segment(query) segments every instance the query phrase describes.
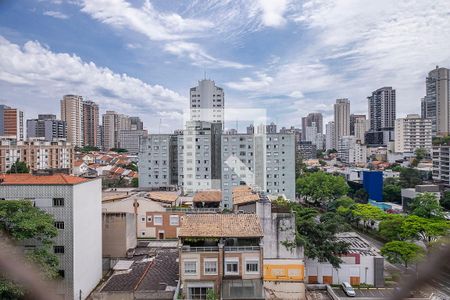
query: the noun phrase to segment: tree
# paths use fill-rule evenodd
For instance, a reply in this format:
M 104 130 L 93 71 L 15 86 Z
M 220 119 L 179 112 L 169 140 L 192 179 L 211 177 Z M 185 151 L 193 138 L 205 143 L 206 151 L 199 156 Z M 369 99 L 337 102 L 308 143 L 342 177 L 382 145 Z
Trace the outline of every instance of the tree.
M 416 158 L 419 162 L 423 159 L 428 156 L 428 151 L 426 149 L 422 148 L 417 148 L 415 152 L 415 156 Z
M 97 147 L 93 146 L 85 146 L 81 148 L 80 147 L 76 147 L 75 149 L 76 151 L 85 153 L 92 152 L 97 152 L 101 150 Z
M 342 224 L 343 223 L 336 214 L 328 213 L 318 219 L 318 211 L 315 209 L 303 207 L 295 203 L 290 203 L 291 208 L 296 216 L 296 236 L 294 241 L 289 241 L 282 243 L 287 247 L 303 246 L 306 256 L 312 259 L 316 259 L 320 262 L 329 262 L 337 269 L 342 261 L 339 256 L 348 252 L 349 248 L 349 244 L 337 239 L 336 234 L 342 230 L 346 230 Z M 336 223 L 341 223 L 338 227 Z
M 295 158 L 295 174 L 296 178 L 297 178 L 301 177 L 303 173 L 306 166 L 303 162 L 302 156 L 301 155 L 299 151 L 296 151 Z
M 397 184 L 385 184 L 383 188 L 383 200 L 387 202 L 392 202 L 397 203 L 401 202 L 401 186 L 400 186 Z
M 364 221 L 363 222 L 363 224 L 366 229 L 369 222 L 371 223 L 377 220 L 379 220 L 383 219 L 386 215 L 386 213 L 381 209 L 377 207 L 370 204 L 356 204 L 355 208 L 353 211 L 353 215 L 356 219 Z
M 437 219 L 428 219 L 424 218 L 414 215 L 409 215 L 404 221 L 401 228 L 403 232 L 402 235 L 404 238 L 421 240 L 429 249 L 433 242 L 437 241 L 441 237 L 447 235 L 449 232 L 450 227 L 449 223 L 445 220 Z
M 310 173 L 298 178 L 296 183 L 297 187 L 297 193 L 301 195 L 306 201 L 314 205 L 324 205 L 348 193 L 349 188 L 344 178 L 340 176 L 336 176 L 331 174 L 328 174 L 322 171 Z
M 354 197 L 355 201 L 359 203 L 367 203 L 368 201 L 369 196 L 367 192 L 364 188 L 360 188 L 355 192 Z
M 132 178 L 131 182 L 131 186 L 134 187 L 138 187 L 139 185 L 139 183 L 138 178 Z
M 440 204 L 444 209 L 449 210 L 450 210 L 450 191 L 445 191 L 443 194 L 443 195 L 440 200 Z
M 328 210 L 334 212 L 335 212 L 341 207 L 354 209 L 356 202 L 351 198 L 347 196 L 343 196 L 329 203 Z
M 109 151 L 120 153 L 127 153 L 128 151 L 127 149 L 121 148 L 111 148 Z
M 29 261 L 35 263 L 41 270 L 44 277 L 48 279 L 55 279 L 58 275 L 57 269 L 58 265 L 58 259 L 52 251 L 52 240 L 57 234 L 57 230 L 54 224 L 54 220 L 52 216 L 33 206 L 30 201 L 20 200 L 10 200 L 6 201 L 0 201 L 0 228 L 8 237 L 14 241 L 21 241 L 29 239 L 34 239 L 37 243 L 35 249 L 27 252 L 26 257 Z M 14 299 L 22 297 L 25 294 L 23 288 L 15 283 L 0 277 L 0 299 Z
M 419 246 L 413 243 L 402 241 L 393 241 L 385 244 L 381 249 L 381 253 L 389 262 L 394 263 L 401 263 L 407 268 L 410 263 L 417 262 L 422 258 L 424 254 L 424 250 Z
M 401 187 L 406 188 L 411 188 L 416 186 L 422 184 L 422 180 L 420 176 L 420 172 L 416 169 L 412 168 L 402 168 L 400 172 L 400 183 Z
M 21 161 L 20 162 L 18 158 L 15 163 L 12 164 L 10 170 L 6 172 L 9 174 L 18 173 L 29 173 L 30 171 L 30 170 L 26 164 L 25 162 Z
M 422 193 L 415 198 L 410 205 L 410 209 L 412 214 L 425 218 L 438 218 L 443 219 L 444 213 L 443 215 L 443 210 L 439 203 L 439 202 L 435 194 L 431 193 Z
M 404 239 L 403 234 L 402 226 L 405 219 L 405 217 L 401 215 L 395 214 L 387 214 L 386 218 L 381 221 L 379 225 L 379 234 L 385 239 L 389 241 L 402 240 Z

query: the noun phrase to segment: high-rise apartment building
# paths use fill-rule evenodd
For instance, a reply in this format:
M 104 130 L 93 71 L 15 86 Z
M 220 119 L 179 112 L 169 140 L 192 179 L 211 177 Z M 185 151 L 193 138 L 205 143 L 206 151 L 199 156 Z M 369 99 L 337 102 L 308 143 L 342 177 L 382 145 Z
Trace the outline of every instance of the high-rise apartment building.
M 277 133 L 277 125 L 273 122 L 269 123 L 271 124 L 266 125 L 266 134 L 273 134 Z
M 362 119 L 366 120 L 366 115 L 360 114 L 351 114 L 350 117 L 350 135 L 355 135 L 355 123 L 358 119 Z
M 337 99 L 334 105 L 334 114 L 335 136 L 335 140 L 337 144 L 340 137 L 350 135 L 350 101 L 345 98 L 343 99 Z
M 432 129 L 433 135 L 448 135 L 450 131 L 450 70 L 446 68 L 440 68 L 437 66 L 434 70 L 430 71 L 426 79 L 426 95 L 422 100 L 422 118 L 430 119 L 432 122 Z
M 313 122 L 314 123 L 316 124 L 318 134 L 319 133 L 323 133 L 323 117 L 321 113 L 309 113 L 308 116 L 302 118 L 302 140 L 306 140 L 306 127 L 311 126 Z
M 224 124 L 224 92 L 222 88 L 216 86 L 214 81 L 206 79 L 198 81 L 198 86 L 190 89 L 190 102 L 191 120 L 196 121 L 203 121 L 215 123 L 219 123 Z
M 51 141 L 34 140 L 30 139 L 25 141 L 18 141 L 15 139 L 9 139 L 5 138 L 0 140 L 0 174 L 9 171 L 11 167 L 17 160 L 25 162 L 28 167 L 32 170 L 59 169 L 66 169 L 70 172 L 73 168 L 74 156 L 74 146 L 65 141 Z
M 106 111 L 106 112 L 102 117 L 103 142 L 103 148 L 104 150 L 108 150 L 116 147 L 116 134 L 118 126 L 118 114 L 114 111 Z
M 295 134 L 278 134 L 262 134 L 250 135 L 246 134 L 228 135 L 222 135 L 222 189 L 223 201 L 222 206 L 226 208 L 230 208 L 232 204 L 232 189 L 237 186 L 242 185 L 248 185 L 260 191 L 275 195 L 283 194 L 289 199 L 295 199 Z
M 324 136 L 323 134 L 318 132 L 318 128 L 315 122 L 311 122 L 311 126 L 307 126 L 305 129 L 305 137 L 304 141 L 308 141 L 315 145 L 318 149 L 323 149 L 324 147 Z
M 67 133 L 66 122 L 61 120 L 57 120 L 55 115 L 49 114 L 44 115 L 40 114 L 37 119 L 31 119 L 27 120 L 27 138 L 40 138 L 46 141 L 51 141 L 59 139 L 67 139 Z
M 58 260 L 58 271 L 60 278 L 54 282 L 56 292 L 55 299 L 87 299 L 102 278 L 102 232 L 101 179 L 89 180 L 63 174 L 44 175 L 18 174 L 3 174 L 0 181 L 0 201 L 20 200 L 32 202 L 34 206 L 53 216 L 57 230 L 57 235 L 53 239 L 54 245 L 53 250 Z M 33 249 L 36 244 L 41 242 L 28 239 L 25 244 L 28 249 Z
M 335 134 L 335 123 L 332 121 L 331 121 L 326 124 L 325 144 L 326 150 L 334 149 L 338 148 L 336 147 Z
M 99 106 L 95 102 L 91 101 L 83 101 L 83 145 L 88 146 L 97 147 L 100 145 L 98 139 L 99 115 Z
M 433 165 L 432 176 L 434 181 L 437 181 L 448 187 L 450 186 L 450 170 L 449 166 L 450 158 L 450 146 L 446 145 L 433 145 L 432 150 L 432 161 Z
M 135 154 L 139 153 L 139 144 L 142 139 L 146 136 L 147 136 L 147 130 L 121 130 L 119 131 L 118 144 L 119 148 L 128 150 L 128 154 Z
M 393 130 L 394 126 L 396 117 L 396 90 L 391 87 L 383 87 L 373 92 L 371 96 L 367 97 L 368 101 L 369 125 L 371 131 Z
M 131 128 L 129 129 L 134 130 L 143 130 L 143 123 L 139 117 L 132 117 L 128 118 L 130 119 Z
M 351 126 L 351 128 L 353 127 L 353 135 L 355 136 L 356 140 L 359 140 L 361 144 L 365 144 L 365 135 L 368 130 L 369 124 L 367 120 L 365 115 L 356 115 L 358 116 L 354 118 L 353 126 Z
M 0 136 L 4 136 L 13 137 L 19 140 L 24 140 L 23 116 L 23 112 L 15 108 L 10 107 L 5 105 L 0 105 Z
M 428 153 L 431 153 L 432 145 L 432 121 L 429 119 L 423 119 L 417 114 L 410 114 L 405 118 L 400 118 L 396 120 L 395 125 L 395 151 L 400 153 L 409 152 L 413 153 L 417 149 L 421 148 L 427 150 Z
M 61 119 L 66 122 L 67 130 L 67 140 L 75 146 L 82 147 L 84 142 L 83 139 L 83 100 L 82 96 L 74 95 L 65 95 L 61 101 Z

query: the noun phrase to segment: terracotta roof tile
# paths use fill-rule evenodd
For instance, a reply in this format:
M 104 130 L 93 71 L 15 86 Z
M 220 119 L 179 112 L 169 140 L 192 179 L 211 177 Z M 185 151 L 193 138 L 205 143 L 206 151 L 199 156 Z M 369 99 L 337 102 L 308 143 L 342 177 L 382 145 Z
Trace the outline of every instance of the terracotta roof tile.
M 259 194 L 253 191 L 252 190 L 249 186 L 238 186 L 233 189 L 232 194 L 233 205 L 237 205 L 250 203 L 259 201 L 261 199 L 260 198 Z
M 221 202 L 222 198 L 222 194 L 220 190 L 206 190 L 204 191 L 200 191 L 195 194 L 193 198 L 193 202 Z
M 178 194 L 173 192 L 152 192 L 148 193 L 148 198 L 155 201 L 167 203 L 171 203 L 175 202 L 178 198 Z
M 258 216 L 255 214 L 186 214 L 181 222 L 181 225 L 178 236 L 181 237 L 262 237 L 263 234 Z
M 59 173 L 60 174 L 46 175 L 18 174 L 4 174 L 0 176 L 1 185 L 73 185 L 89 181 L 88 179 Z

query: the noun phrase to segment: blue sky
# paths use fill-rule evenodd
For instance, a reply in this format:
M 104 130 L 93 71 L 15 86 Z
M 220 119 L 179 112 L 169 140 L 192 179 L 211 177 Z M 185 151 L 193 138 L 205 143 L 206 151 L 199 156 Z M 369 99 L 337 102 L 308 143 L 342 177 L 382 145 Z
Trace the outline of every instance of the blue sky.
M 267 108 L 269 118 L 281 126 L 300 125 L 302 116 L 310 112 L 322 112 L 327 120 L 331 120 L 334 99 L 345 97 L 350 99 L 352 113 L 367 113 L 367 96 L 374 90 L 383 86 L 392 86 L 397 89 L 397 108 L 399 117 L 420 111 L 420 99 L 425 93 L 424 83 L 427 72 L 437 65 L 450 67 L 450 2 L 446 0 L 427 1 L 385 0 L 374 1 L 346 0 L 271 1 L 267 0 L 168 1 L 122 0 L 28 0 L 17 1 L 0 1 L 0 102 L 24 109 L 27 118 L 35 117 L 39 113 L 59 113 L 59 100 L 65 93 L 79 94 L 100 104 L 102 112 L 112 110 L 141 117 L 150 132 L 157 132 L 161 118 L 162 132 L 182 127 L 181 114 L 188 103 L 188 92 L 205 74 L 225 89 L 226 107 Z

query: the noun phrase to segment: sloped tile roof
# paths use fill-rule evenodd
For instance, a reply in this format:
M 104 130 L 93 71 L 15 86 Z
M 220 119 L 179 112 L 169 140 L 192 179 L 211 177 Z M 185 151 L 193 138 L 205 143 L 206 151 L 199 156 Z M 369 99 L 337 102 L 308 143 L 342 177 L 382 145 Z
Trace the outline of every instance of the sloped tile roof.
M 204 191 L 200 191 L 195 194 L 193 198 L 193 202 L 221 202 L 222 198 L 222 194 L 220 190 L 206 190 Z
M 21 174 L 4 174 L 0 176 L 1 185 L 73 185 L 81 183 L 88 181 L 88 179 L 59 173 L 58 174 L 48 175 L 43 175 Z
M 263 233 L 258 216 L 255 214 L 187 214 L 183 218 L 179 232 L 179 237 L 248 237 L 262 237 Z

